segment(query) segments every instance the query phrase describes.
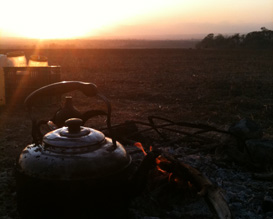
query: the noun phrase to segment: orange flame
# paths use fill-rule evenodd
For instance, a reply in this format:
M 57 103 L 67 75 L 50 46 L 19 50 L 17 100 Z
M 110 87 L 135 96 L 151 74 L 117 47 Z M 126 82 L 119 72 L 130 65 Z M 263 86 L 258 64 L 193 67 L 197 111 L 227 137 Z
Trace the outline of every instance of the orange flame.
M 144 149 L 141 143 L 139 142 L 134 143 L 135 146 L 142 150 L 143 153 L 146 157 L 147 154 Z
M 170 173 L 168 177 L 168 181 L 170 182 L 171 180 L 171 176 L 172 178 L 173 173 Z
M 168 172 L 162 169 L 158 166 L 161 162 L 169 162 L 167 159 L 161 156 L 159 156 L 156 158 L 157 170 L 158 170 L 163 173 L 168 173 Z
M 156 166 L 157 170 L 163 173 L 167 173 L 168 172 L 162 169 L 158 166 L 157 167 Z
M 156 159 L 156 164 L 160 164 L 161 162 L 170 163 L 170 161 L 164 157 L 160 156 L 159 155 Z
M 170 182 L 172 178 L 175 183 L 179 183 L 180 182 L 179 178 L 175 177 L 174 177 L 173 173 L 169 173 L 169 172 L 164 170 L 160 168 L 159 164 L 163 162 L 166 163 L 171 163 L 167 158 L 160 156 L 158 156 L 155 160 L 157 165 L 156 167 L 158 171 L 159 171 L 164 174 L 168 174 L 168 181 Z M 146 151 L 145 151 L 143 146 L 142 143 L 138 142 L 137 142 L 133 144 L 135 145 L 133 146 L 135 146 L 142 150 L 142 151 L 145 156 L 147 155 Z M 149 148 L 150 153 L 153 149 L 151 145 Z M 188 186 L 190 187 L 192 186 L 190 182 L 188 182 Z

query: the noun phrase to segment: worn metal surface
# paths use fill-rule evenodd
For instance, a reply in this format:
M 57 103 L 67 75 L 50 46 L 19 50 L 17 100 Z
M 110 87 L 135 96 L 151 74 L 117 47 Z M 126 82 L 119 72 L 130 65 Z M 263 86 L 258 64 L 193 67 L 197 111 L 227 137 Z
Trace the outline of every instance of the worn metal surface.
M 48 150 L 55 151 L 59 149 L 62 149 L 63 153 L 67 153 L 69 149 L 74 149 L 86 147 L 90 146 L 94 146 L 96 148 L 95 146 L 97 145 L 101 146 L 105 138 L 104 134 L 101 132 L 91 128 L 80 126 L 79 124 L 74 127 L 73 128 L 73 124 L 70 124 L 70 125 L 57 129 L 46 134 L 43 138 L 43 143 L 44 145 Z M 67 121 L 69 122 L 82 121 L 82 120 L 74 118 L 69 120 Z M 77 129 L 76 133 L 75 131 L 74 133 L 73 129 Z
M 112 141 L 107 137 L 104 142 L 101 144 L 93 146 L 64 148 L 46 148 L 44 144 L 40 145 L 30 145 L 25 148 L 19 157 L 17 170 L 26 175 L 41 179 L 68 180 L 77 180 L 93 178 L 93 179 L 108 176 L 110 177 L 123 170 L 131 164 L 131 158 L 127 154 L 122 145 L 117 142 L 117 146 L 115 150 L 111 150 L 112 146 Z

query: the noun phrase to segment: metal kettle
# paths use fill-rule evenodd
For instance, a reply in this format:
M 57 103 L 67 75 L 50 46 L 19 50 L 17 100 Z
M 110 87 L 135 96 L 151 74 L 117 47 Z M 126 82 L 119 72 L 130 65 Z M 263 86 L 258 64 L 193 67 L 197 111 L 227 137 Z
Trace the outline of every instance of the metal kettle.
M 35 102 L 44 96 L 63 94 L 75 90 L 79 90 L 89 97 L 98 96 L 107 104 L 107 126 L 111 135 L 111 124 L 110 120 L 111 112 L 111 105 L 107 98 L 98 92 L 95 84 L 77 81 L 64 81 L 45 86 L 31 93 L 25 100 L 25 105 L 30 114 L 32 122 L 32 135 L 34 143 L 27 146 L 20 154 L 16 166 L 16 180 L 17 186 L 18 208 L 19 212 L 23 218 L 31 218 L 32 215 L 37 218 L 37 213 L 42 219 L 43 211 L 39 206 L 48 205 L 49 202 L 52 209 L 65 209 L 69 206 L 74 209 L 81 208 L 87 204 L 93 206 L 92 214 L 103 206 L 108 208 L 115 209 L 115 204 L 126 196 L 126 188 L 128 181 L 128 175 L 130 171 L 131 158 L 126 152 L 123 146 L 113 138 L 105 137 L 103 133 L 97 130 L 83 126 L 83 120 L 79 118 L 70 118 L 65 121 L 65 126 L 55 129 L 41 137 L 40 124 L 32 114 L 32 107 Z M 26 209 L 38 203 L 35 214 L 29 213 Z

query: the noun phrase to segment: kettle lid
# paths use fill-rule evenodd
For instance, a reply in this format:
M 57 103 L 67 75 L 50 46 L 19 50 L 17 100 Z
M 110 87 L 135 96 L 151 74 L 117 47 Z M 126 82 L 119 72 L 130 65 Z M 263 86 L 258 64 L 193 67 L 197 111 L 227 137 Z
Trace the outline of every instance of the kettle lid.
M 67 119 L 64 127 L 57 129 L 46 134 L 43 138 L 43 144 L 46 149 L 51 151 L 58 152 L 64 152 L 75 153 L 87 151 L 92 151 L 98 149 L 105 140 L 105 137 L 103 133 L 94 129 L 86 127 L 81 126 L 83 122 L 81 119 L 75 118 Z

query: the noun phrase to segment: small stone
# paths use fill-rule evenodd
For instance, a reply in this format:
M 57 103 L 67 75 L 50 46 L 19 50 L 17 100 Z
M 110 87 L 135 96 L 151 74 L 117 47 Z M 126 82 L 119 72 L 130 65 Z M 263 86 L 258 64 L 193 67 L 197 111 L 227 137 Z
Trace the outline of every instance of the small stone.
M 263 202 L 262 207 L 264 212 L 273 212 L 273 198 L 269 196 L 265 196 Z
M 255 122 L 252 120 L 248 118 L 244 118 L 237 123 L 233 125 L 229 128 L 229 132 L 239 138 L 243 140 L 252 139 L 258 139 L 262 138 L 263 134 L 261 127 Z
M 246 147 L 249 157 L 250 155 L 251 160 L 264 166 L 265 166 L 269 165 L 273 163 L 273 142 L 272 140 L 262 139 L 254 139 L 250 140 L 247 140 L 246 143 Z

